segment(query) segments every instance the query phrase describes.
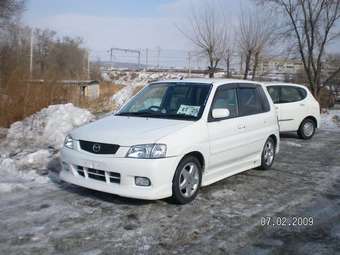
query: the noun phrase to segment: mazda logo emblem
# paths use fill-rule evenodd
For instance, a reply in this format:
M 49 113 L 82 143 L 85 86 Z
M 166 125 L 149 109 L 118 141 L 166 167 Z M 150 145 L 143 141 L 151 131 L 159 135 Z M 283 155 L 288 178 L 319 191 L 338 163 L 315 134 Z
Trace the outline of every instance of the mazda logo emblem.
M 94 144 L 92 148 L 93 152 L 99 152 L 101 148 L 100 144 Z

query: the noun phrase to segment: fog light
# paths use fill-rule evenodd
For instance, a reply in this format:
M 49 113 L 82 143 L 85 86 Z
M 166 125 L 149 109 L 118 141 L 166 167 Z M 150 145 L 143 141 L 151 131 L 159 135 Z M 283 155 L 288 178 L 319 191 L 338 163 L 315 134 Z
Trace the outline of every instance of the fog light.
M 136 186 L 149 186 L 151 185 L 151 181 L 148 178 L 144 177 L 135 177 L 135 182 Z
M 70 167 L 69 164 L 63 161 L 62 163 L 64 171 L 65 170 L 66 171 L 70 171 Z

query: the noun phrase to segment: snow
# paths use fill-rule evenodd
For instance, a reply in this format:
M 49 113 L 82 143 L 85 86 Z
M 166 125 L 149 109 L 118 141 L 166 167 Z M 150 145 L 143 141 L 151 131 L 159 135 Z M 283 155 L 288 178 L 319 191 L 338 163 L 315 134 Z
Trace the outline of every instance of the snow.
M 96 118 L 87 110 L 76 107 L 72 104 L 61 104 L 59 105 L 52 105 L 20 121 L 13 123 L 7 131 L 6 129 L 7 136 L 0 141 L 0 176 L 2 176 L 0 183 L 0 191 L 12 191 L 11 187 L 15 188 L 15 183 L 9 185 L 8 179 L 14 176 L 18 176 L 26 180 L 33 180 L 39 182 L 46 182 L 46 177 L 48 165 L 52 160 L 58 158 L 58 153 L 63 144 L 63 141 L 67 133 L 74 128 L 91 121 Z
M 42 169 L 46 169 L 49 161 L 50 161 L 51 157 L 51 152 L 45 149 L 41 149 L 35 152 L 31 153 L 30 153 L 22 157 L 21 157 L 17 160 L 17 164 L 21 169 L 29 167 L 31 169 L 38 169 L 36 170 Z
M 326 130 L 339 130 L 340 132 L 340 110 L 329 110 L 322 114 L 321 115 L 321 129 Z
M 24 185 L 19 183 L 0 183 L 0 193 L 11 192 L 15 190 L 24 189 L 25 189 L 28 187 Z
M 7 158 L 1 159 L 0 157 L 0 172 L 2 173 L 4 172 L 9 173 L 14 172 L 16 171 L 16 167 L 15 163 L 13 159 Z
M 133 93 L 135 88 L 133 85 L 129 85 L 125 87 L 112 96 L 111 100 L 115 103 L 116 109 L 120 108 L 129 98 L 133 96 Z
M 22 146 L 27 146 L 37 148 L 51 146 L 56 149 L 60 149 L 66 134 L 72 129 L 94 119 L 94 117 L 89 111 L 73 106 L 73 104 L 62 104 L 60 105 L 52 105 L 26 118 L 22 121 L 15 122 L 10 127 L 6 139 L 6 144 L 13 148 L 22 148 Z
M 285 145 L 286 144 L 290 146 L 298 147 L 302 147 L 302 144 L 297 143 L 295 142 L 289 141 L 285 141 Z

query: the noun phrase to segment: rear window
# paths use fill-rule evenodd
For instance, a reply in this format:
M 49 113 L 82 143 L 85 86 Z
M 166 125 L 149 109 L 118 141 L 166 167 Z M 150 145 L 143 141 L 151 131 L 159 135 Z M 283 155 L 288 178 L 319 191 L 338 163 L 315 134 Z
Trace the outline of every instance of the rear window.
M 267 89 L 274 103 L 279 104 L 297 102 L 302 100 L 306 98 L 307 94 L 306 90 L 302 88 L 293 86 L 268 86 Z

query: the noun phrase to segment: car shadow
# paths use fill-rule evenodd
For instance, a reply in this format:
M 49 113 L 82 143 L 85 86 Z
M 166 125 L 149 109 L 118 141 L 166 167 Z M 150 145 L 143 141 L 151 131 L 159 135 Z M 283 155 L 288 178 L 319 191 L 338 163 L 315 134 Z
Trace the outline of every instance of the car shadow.
M 283 139 L 288 138 L 300 139 L 300 138 L 297 134 L 296 132 L 282 132 L 281 134 L 280 132 L 280 136 L 281 140 L 283 137 Z

